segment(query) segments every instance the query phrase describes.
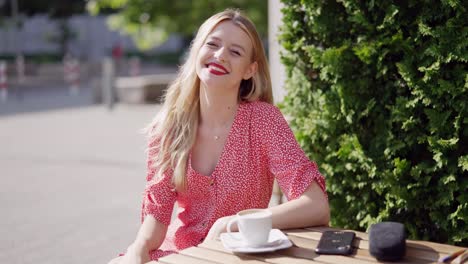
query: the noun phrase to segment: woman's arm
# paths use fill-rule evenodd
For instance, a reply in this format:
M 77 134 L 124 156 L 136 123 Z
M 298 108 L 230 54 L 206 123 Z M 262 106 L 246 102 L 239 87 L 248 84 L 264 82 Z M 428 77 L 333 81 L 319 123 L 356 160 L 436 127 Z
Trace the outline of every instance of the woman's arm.
M 146 263 L 150 261 L 149 252 L 153 250 L 158 249 L 161 245 L 166 235 L 167 231 L 167 226 L 162 223 L 156 219 L 151 215 L 147 215 L 144 220 L 138 232 L 135 240 L 129 247 L 121 263 Z
M 273 218 L 273 228 L 283 229 L 298 228 L 310 226 L 328 225 L 330 220 L 330 213 L 328 201 L 324 193 L 317 183 L 313 181 L 303 194 L 298 198 L 276 206 L 271 207 L 268 209 L 272 212 Z
M 316 163 L 311 162 L 298 143 L 293 133 L 284 117 L 277 107 L 270 105 L 262 105 L 256 112 L 254 123 L 258 124 L 256 132 L 262 143 L 260 151 L 265 157 L 265 164 L 276 179 L 283 192 L 287 197 L 289 201 L 285 203 L 270 208 L 273 214 L 273 227 L 282 229 L 321 225 L 328 225 L 330 217 L 328 202 L 325 190 L 325 179 L 321 174 Z
M 328 201 L 324 193 L 317 183 L 314 180 L 302 195 L 298 198 L 276 206 L 271 207 L 268 209 L 272 212 L 273 228 L 284 229 L 298 228 L 312 226 L 329 226 L 330 214 Z M 221 233 L 227 232 L 227 223 L 236 216 L 234 215 L 219 218 L 214 224 L 207 235 L 206 240 L 214 239 L 218 238 Z M 232 231 L 237 231 L 237 226 L 233 225 Z

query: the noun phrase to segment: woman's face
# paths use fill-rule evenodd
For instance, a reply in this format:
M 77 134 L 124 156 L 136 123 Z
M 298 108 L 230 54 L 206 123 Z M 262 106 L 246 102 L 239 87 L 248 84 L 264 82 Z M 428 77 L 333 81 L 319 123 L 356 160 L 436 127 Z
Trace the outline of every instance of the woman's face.
M 230 21 L 223 21 L 217 25 L 207 37 L 198 54 L 196 69 L 197 74 L 203 84 L 209 87 L 220 87 L 228 89 L 234 89 L 238 90 L 242 79 L 250 79 L 256 71 L 257 67 L 257 63 L 251 61 L 253 50 L 253 45 L 248 35 L 239 27 Z

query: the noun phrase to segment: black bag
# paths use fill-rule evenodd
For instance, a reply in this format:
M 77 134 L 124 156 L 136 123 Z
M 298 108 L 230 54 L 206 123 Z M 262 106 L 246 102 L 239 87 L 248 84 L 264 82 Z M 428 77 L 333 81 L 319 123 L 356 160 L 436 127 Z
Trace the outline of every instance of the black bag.
M 370 254 L 378 260 L 387 261 L 396 261 L 400 260 L 404 257 L 406 249 L 406 237 L 405 230 L 403 224 L 395 222 L 381 222 L 371 226 L 369 232 L 369 248 Z

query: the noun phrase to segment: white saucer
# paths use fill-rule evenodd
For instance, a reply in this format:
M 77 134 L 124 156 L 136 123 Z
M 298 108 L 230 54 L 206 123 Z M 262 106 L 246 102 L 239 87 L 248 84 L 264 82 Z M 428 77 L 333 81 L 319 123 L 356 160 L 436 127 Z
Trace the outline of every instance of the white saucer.
M 223 246 L 227 249 L 233 252 L 244 253 L 253 253 L 270 252 L 291 247 L 292 243 L 283 232 L 278 229 L 272 229 L 270 232 L 268 241 L 267 245 L 255 247 L 246 246 L 244 242 L 240 233 L 238 232 L 226 233 L 222 233 L 220 236 Z

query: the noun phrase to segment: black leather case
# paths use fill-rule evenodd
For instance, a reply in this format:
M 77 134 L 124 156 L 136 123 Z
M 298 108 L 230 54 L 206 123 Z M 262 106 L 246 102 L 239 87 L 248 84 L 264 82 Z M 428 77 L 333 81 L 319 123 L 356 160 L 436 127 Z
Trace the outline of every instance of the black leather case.
M 400 260 L 404 257 L 406 250 L 406 235 L 405 230 L 403 224 L 395 222 L 381 222 L 371 226 L 369 232 L 369 248 L 370 254 L 379 260 L 386 261 L 396 261 Z

